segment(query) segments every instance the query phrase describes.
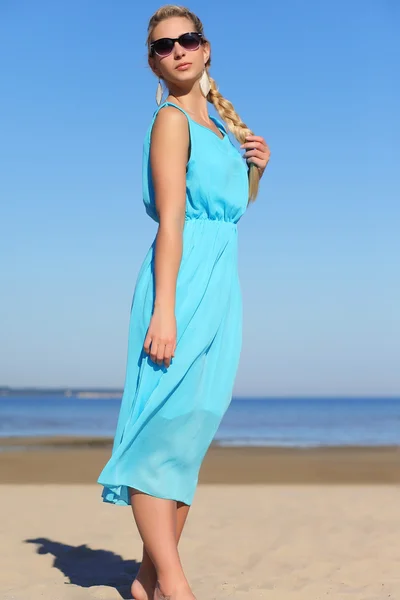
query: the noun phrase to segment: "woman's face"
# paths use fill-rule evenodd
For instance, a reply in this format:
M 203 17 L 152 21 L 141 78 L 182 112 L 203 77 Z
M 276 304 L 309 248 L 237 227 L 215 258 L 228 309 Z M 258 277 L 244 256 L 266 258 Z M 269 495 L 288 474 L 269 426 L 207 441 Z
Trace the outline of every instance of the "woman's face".
M 197 80 L 203 72 L 205 65 L 209 57 L 209 47 L 208 43 L 201 44 L 197 50 L 189 51 L 180 46 L 179 42 L 175 42 L 172 53 L 165 57 L 161 57 L 156 54 L 149 58 L 149 64 L 155 74 L 163 79 L 167 84 L 171 83 L 183 88 Z M 152 42 L 163 37 L 176 38 L 185 33 L 196 31 L 192 21 L 184 17 L 172 17 L 161 22 L 154 28 L 150 42 Z M 188 63 L 187 67 L 180 69 L 176 68 L 185 63 Z

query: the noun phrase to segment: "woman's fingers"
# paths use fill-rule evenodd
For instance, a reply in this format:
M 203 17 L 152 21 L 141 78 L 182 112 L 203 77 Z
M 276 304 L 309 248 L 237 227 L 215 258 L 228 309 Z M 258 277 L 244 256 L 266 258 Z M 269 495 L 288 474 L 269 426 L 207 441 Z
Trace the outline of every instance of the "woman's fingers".
M 158 342 L 150 337 L 146 339 L 143 347 L 145 351 L 150 357 L 153 362 L 160 365 L 164 362 L 166 367 L 170 366 L 171 360 L 175 353 L 175 347 L 174 343 L 170 342 L 164 342 L 160 341 Z
M 241 144 L 240 148 L 266 148 L 266 144 L 261 142 L 262 141 L 249 141 L 242 144 Z
M 270 155 L 270 150 L 268 145 L 262 136 L 246 136 L 246 140 L 247 141 L 242 144 L 241 144 L 240 148 L 249 148 L 251 149 L 255 148 L 259 149 L 265 153 L 265 154 Z
M 246 140 L 257 141 L 264 142 L 262 143 L 267 144 L 262 136 L 252 135 L 247 135 L 246 138 Z
M 255 164 L 258 168 L 261 177 L 269 161 L 271 153 L 270 150 L 263 137 L 254 135 L 246 136 L 246 141 L 240 147 L 246 150 L 242 157 L 246 159 L 248 164 L 251 163 Z
M 246 162 L 255 164 L 259 169 L 264 170 L 265 166 L 265 164 L 263 160 L 259 158 L 255 157 L 252 157 L 252 159 Z
M 174 315 L 157 310 L 153 314 L 151 320 L 143 345 L 144 350 L 155 364 L 162 365 L 163 361 L 167 367 L 171 364 L 171 359 L 174 355 L 177 342 L 176 320 Z
M 174 346 L 170 343 L 169 343 L 165 345 L 164 356 L 164 363 L 166 367 L 169 367 L 171 362 L 173 347 Z
M 158 348 L 159 346 L 157 341 L 153 339 L 151 345 L 151 347 L 149 355 L 151 359 L 153 362 L 157 362 L 157 358 Z
M 148 354 L 150 353 L 150 348 L 152 340 L 151 334 L 147 333 L 143 346 L 144 351 Z
M 247 151 L 243 154 L 244 159 L 245 158 L 252 156 L 256 156 L 262 159 L 263 159 L 265 155 L 261 150 L 256 149 L 252 149 Z
M 164 342 L 160 341 L 162 342 L 159 342 L 157 351 L 156 355 L 156 359 L 155 362 L 160 365 L 163 362 L 165 354 L 165 350 L 166 346 Z
M 166 344 L 162 343 L 158 345 L 157 360 L 158 364 L 162 364 L 163 361 L 165 365 L 167 367 L 169 367 L 170 366 L 171 360 L 173 356 L 173 346 L 174 346 L 172 342 L 167 342 Z

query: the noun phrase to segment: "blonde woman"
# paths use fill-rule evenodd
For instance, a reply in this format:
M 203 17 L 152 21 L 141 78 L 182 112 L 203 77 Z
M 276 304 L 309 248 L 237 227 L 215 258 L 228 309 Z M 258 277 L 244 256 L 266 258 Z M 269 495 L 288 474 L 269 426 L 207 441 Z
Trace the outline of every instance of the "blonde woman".
M 149 66 L 159 79 L 156 98 L 158 104 L 144 140 L 143 159 L 143 200 L 147 214 L 158 223 L 157 234 L 142 263 L 132 299 L 125 384 L 111 457 L 99 477 L 103 501 L 131 507 L 144 546 L 140 569 L 132 585 L 132 596 L 138 600 L 193 600 L 194 596 L 180 562 L 178 543 L 195 493 L 200 466 L 231 400 L 242 342 L 242 304 L 237 263 L 237 223 L 257 194 L 258 184 L 271 154 L 263 138 L 252 133 L 235 111 L 231 103 L 222 96 L 210 75 L 211 49 L 199 18 L 183 6 L 165 5 L 150 18 L 147 41 Z M 241 144 L 243 156 L 232 142 L 223 122 Z M 208 114 L 207 101 L 213 104 L 221 119 Z M 169 90 L 163 103 L 161 79 Z

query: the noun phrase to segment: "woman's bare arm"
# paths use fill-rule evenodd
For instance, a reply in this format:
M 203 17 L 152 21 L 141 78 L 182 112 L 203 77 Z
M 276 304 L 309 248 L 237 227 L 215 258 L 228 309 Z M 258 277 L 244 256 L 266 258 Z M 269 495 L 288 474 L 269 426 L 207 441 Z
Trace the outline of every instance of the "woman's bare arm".
M 160 364 L 164 361 L 168 367 L 176 346 L 176 331 L 175 308 L 176 284 L 183 248 L 183 230 L 185 219 L 186 197 L 186 167 L 188 158 L 189 134 L 187 118 L 181 111 L 168 106 L 159 111 L 153 126 L 150 149 L 150 160 L 156 207 L 159 218 L 159 223 L 155 248 L 155 304 L 152 318 L 143 348 L 149 353 L 152 360 Z

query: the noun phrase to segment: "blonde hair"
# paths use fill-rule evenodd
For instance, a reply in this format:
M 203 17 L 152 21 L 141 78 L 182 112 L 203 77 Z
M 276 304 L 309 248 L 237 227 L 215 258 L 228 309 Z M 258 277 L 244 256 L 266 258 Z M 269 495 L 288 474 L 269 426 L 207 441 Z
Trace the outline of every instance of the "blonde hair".
M 242 120 L 235 110 L 231 102 L 222 96 L 218 90 L 216 82 L 209 74 L 209 68 L 211 64 L 211 54 L 205 66 L 210 80 L 211 88 L 206 99 L 213 104 L 220 117 L 226 122 L 228 128 L 233 134 L 240 144 L 245 143 L 247 135 L 253 135 L 253 133 Z M 195 30 L 203 35 L 203 42 L 209 43 L 205 37 L 201 20 L 191 11 L 186 7 L 175 5 L 164 5 L 157 10 L 150 18 L 148 26 L 148 35 L 146 43 L 148 47 L 149 58 L 150 56 L 150 46 L 152 33 L 156 25 L 165 20 L 172 17 L 183 17 L 191 20 L 194 26 Z M 249 167 L 249 193 L 248 202 L 254 202 L 257 196 L 259 185 L 259 172 L 257 166 L 252 162 Z

